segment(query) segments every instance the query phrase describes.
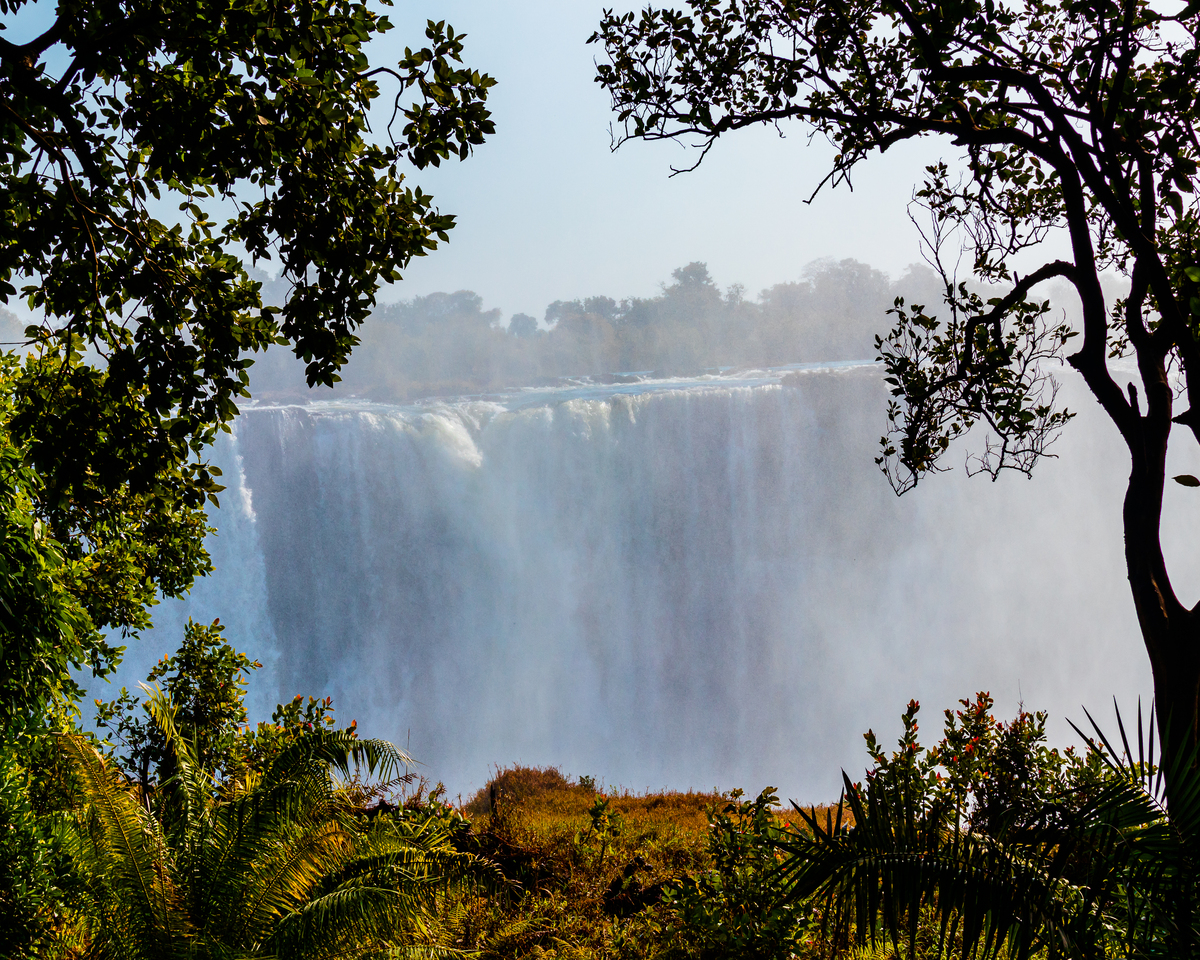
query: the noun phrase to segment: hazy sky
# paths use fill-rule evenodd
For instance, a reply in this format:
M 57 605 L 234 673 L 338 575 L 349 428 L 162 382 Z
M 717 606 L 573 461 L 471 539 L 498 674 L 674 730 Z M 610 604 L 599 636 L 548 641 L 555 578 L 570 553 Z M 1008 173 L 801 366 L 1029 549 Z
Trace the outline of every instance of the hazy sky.
M 491 96 L 498 133 L 467 162 L 415 175 L 416 182 L 433 192 L 440 208 L 460 217 L 449 245 L 410 267 L 403 283 L 380 299 L 405 298 L 438 290 L 475 289 L 490 307 L 540 316 L 549 301 L 601 294 L 616 296 L 653 294 L 674 268 L 694 260 L 705 261 L 720 286 L 741 282 L 751 296 L 773 283 L 797 279 L 806 263 L 821 257 L 854 257 L 895 275 L 919 258 L 916 231 L 906 217 L 906 204 L 925 164 L 937 158 L 942 145 L 931 142 L 898 149 L 861 167 L 853 193 L 844 188 L 823 193 L 811 206 L 803 202 L 827 171 L 833 151 L 823 140 L 809 144 L 801 126 L 786 128 L 783 140 L 773 129 L 743 131 L 718 144 L 698 171 L 669 179 L 670 167 L 688 162 L 689 153 L 672 143 L 628 143 L 614 154 L 610 150 L 608 97 L 593 80 L 598 47 L 584 43 L 601 17 L 602 0 L 526 0 L 503 4 L 476 0 L 400 3 L 389 17 L 397 25 L 372 52 L 373 61 L 397 60 L 404 47 L 422 41 L 425 18 L 443 19 L 467 34 L 465 62 L 499 80 Z M 634 0 L 624 0 L 619 9 L 635 9 Z
M 920 258 L 917 229 L 908 221 L 907 206 L 925 165 L 943 158 L 953 163 L 959 152 L 946 140 L 904 144 L 859 166 L 854 189 L 825 190 L 811 205 L 804 202 L 830 168 L 833 151 L 822 139 L 810 143 L 801 125 L 740 131 L 717 144 L 698 171 L 670 178 L 670 167 L 690 164 L 697 154 L 675 143 L 631 143 L 611 152 L 609 99 L 594 81 L 594 61 L 603 50 L 586 44 L 608 1 L 619 11 L 636 8 L 646 0 L 520 0 L 503 4 L 481 0 L 401 0 L 387 13 L 396 27 L 369 50 L 374 65 L 397 62 L 405 46 L 423 44 L 426 18 L 445 19 L 467 36 L 465 62 L 499 80 L 490 97 L 498 132 L 467 161 L 412 174 L 411 182 L 433 193 L 440 209 L 459 218 L 450 243 L 409 267 L 401 284 L 380 292 L 384 302 L 442 290 L 472 289 L 483 295 L 486 307 L 541 316 L 549 301 L 595 295 L 652 296 L 674 268 L 699 259 L 722 288 L 740 282 L 751 296 L 778 282 L 799 279 L 806 264 L 823 257 L 859 259 L 895 276 Z M 19 43 L 45 30 L 53 18 L 57 0 L 31 0 L 18 13 L 0 16 L 7 39 Z M 62 68 L 56 49 L 47 54 L 52 70 Z
M 920 258 L 916 234 L 905 209 L 923 168 L 953 147 L 932 141 L 902 146 L 861 166 L 854 189 L 826 190 L 811 206 L 804 202 L 828 170 L 834 152 L 822 139 L 809 144 L 803 127 L 741 131 L 716 146 L 698 171 L 670 178 L 670 167 L 690 164 L 696 154 L 673 143 L 631 143 L 611 152 L 609 99 L 593 79 L 600 48 L 585 43 L 601 17 L 603 0 L 524 0 L 502 4 L 480 0 L 401 0 L 388 14 L 396 28 L 372 46 L 373 64 L 396 63 L 405 47 L 423 44 L 426 18 L 444 19 L 467 35 L 465 62 L 499 80 L 490 97 L 498 132 L 468 161 L 412 174 L 412 182 L 433 193 L 441 210 L 459 216 L 450 244 L 414 264 L 397 287 L 380 292 L 383 302 L 441 290 L 474 289 L 489 307 L 541 316 L 549 301 L 596 295 L 653 295 L 674 268 L 701 259 L 722 287 L 741 282 L 751 297 L 769 285 L 799 278 L 805 265 L 821 257 L 855 257 L 895 276 Z M 53 16 L 54 0 L 39 0 L 6 18 L 9 39 L 17 43 L 44 30 Z M 623 0 L 620 9 L 635 9 L 635 0 Z

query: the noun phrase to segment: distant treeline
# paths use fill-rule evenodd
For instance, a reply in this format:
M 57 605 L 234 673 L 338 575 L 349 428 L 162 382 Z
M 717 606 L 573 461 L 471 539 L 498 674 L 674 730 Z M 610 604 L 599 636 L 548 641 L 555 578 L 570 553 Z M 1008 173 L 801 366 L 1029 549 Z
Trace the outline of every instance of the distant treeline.
M 541 321 L 526 314 L 516 314 L 505 323 L 499 309 L 484 310 L 482 299 L 474 292 L 438 293 L 380 307 L 360 331 L 361 345 L 356 348 L 334 394 L 396 402 L 428 396 L 479 393 L 574 376 L 651 371 L 664 375 L 687 375 L 718 367 L 874 358 L 874 337 L 890 326 L 886 313 L 896 296 L 931 304 L 940 303 L 941 283 L 930 269 L 912 266 L 898 282 L 856 260 L 818 261 L 807 268 L 800 281 L 775 285 L 751 301 L 738 284 L 723 292 L 713 282 L 704 263 L 692 263 L 676 270 L 658 297 L 617 300 L 603 296 L 550 303 Z M 302 366 L 283 350 L 260 359 L 251 372 L 253 394 L 264 399 L 289 399 L 304 394 Z

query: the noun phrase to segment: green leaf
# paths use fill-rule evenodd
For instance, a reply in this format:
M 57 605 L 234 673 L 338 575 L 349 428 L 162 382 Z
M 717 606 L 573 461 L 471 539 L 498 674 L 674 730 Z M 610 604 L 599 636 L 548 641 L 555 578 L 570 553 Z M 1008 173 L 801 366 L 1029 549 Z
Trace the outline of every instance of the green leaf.
M 30 47 L 21 63 L 21 96 L 9 92 L 11 51 L 0 54 L 6 118 L 0 132 L 0 303 L 14 295 L 13 276 L 28 282 L 21 295 L 42 322 L 26 329 L 37 356 L 0 358 L 0 591 L 11 613 L 0 618 L 0 727 L 12 716 L 40 722 L 52 699 L 78 696 L 72 670 L 106 674 L 119 654 L 102 640 L 106 631 L 135 632 L 150 625 L 148 610 L 162 596 L 177 597 L 212 568 L 204 546 L 206 501 L 216 505 L 218 471 L 197 469 L 213 440 L 237 415 L 249 354 L 284 343 L 307 361 L 309 383 L 335 383 L 384 280 L 394 279 L 453 224 L 384 169 L 382 146 L 368 141 L 368 115 L 381 89 L 359 77 L 370 69 L 359 48 L 390 25 L 365 4 L 308 0 L 284 17 L 269 4 L 196 3 L 140 6 L 135 17 L 109 1 L 65 7 L 51 56 Z M 445 69 L 448 57 L 459 63 L 461 36 L 436 28 L 438 59 L 401 66 L 402 86 L 413 91 L 423 122 L 390 143 L 398 159 L 420 160 L 481 142 L 494 129 L 485 103 L 492 78 L 467 70 Z M 266 307 L 245 266 L 274 252 L 287 250 L 283 279 L 294 291 L 278 309 Z M 220 229 L 198 204 L 205 196 L 242 212 Z M 31 159 L 31 130 L 55 159 L 51 165 Z M 164 201 L 151 212 L 143 203 L 148 196 Z M 22 0 L 0 0 L 4 14 Z M 69 62 L 87 66 L 62 75 Z

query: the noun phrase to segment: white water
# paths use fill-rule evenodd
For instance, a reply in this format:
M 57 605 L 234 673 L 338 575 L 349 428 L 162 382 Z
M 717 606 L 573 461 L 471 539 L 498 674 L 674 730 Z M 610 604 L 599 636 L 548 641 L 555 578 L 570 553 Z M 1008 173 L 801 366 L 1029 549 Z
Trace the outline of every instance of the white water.
M 156 632 L 132 656 L 125 682 L 178 643 L 182 618 L 222 619 L 233 642 L 268 664 L 255 680 L 257 712 L 297 693 L 333 696 L 341 719 L 357 718 L 364 733 L 397 740 L 456 792 L 480 785 L 494 763 L 553 764 L 633 788 L 777 785 L 801 802 L 836 796 L 842 765 L 857 776 L 865 763 L 860 734 L 869 726 L 890 735 L 908 698 L 922 699 L 929 738 L 954 699 L 988 688 L 1009 713 L 1019 703 L 1050 710 L 1060 737 L 1083 703 L 1104 713 L 1114 694 L 1129 706 L 1150 684 L 1122 571 L 1119 515 L 1124 465 L 1107 424 L 1080 418 L 1031 482 L 1013 475 L 995 484 L 954 474 L 934 478 L 897 500 L 873 464 L 886 399 L 877 373 L 864 366 L 747 376 L 524 392 L 505 397 L 403 407 L 347 403 L 248 409 L 219 455 L 228 483 L 211 548 L 218 570 L 186 601 L 161 607 Z M 1167 535 L 1196 584 L 1195 510 Z

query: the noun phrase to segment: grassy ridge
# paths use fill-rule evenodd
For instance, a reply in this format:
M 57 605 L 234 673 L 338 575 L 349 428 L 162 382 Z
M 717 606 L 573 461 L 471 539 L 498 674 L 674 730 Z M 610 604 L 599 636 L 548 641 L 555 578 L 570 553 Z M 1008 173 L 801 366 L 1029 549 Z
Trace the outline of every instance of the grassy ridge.
M 686 877 L 700 875 L 712 868 L 710 814 L 728 806 L 731 796 L 697 792 L 598 792 L 587 777 L 581 783 L 568 780 L 559 770 L 512 767 L 502 770 L 464 806 L 462 813 L 471 820 L 465 846 L 495 862 L 504 880 L 495 888 L 449 902 L 444 920 L 450 945 L 496 957 L 633 958 L 703 956 L 663 895 Z M 780 826 L 793 820 L 782 810 L 776 812 Z

